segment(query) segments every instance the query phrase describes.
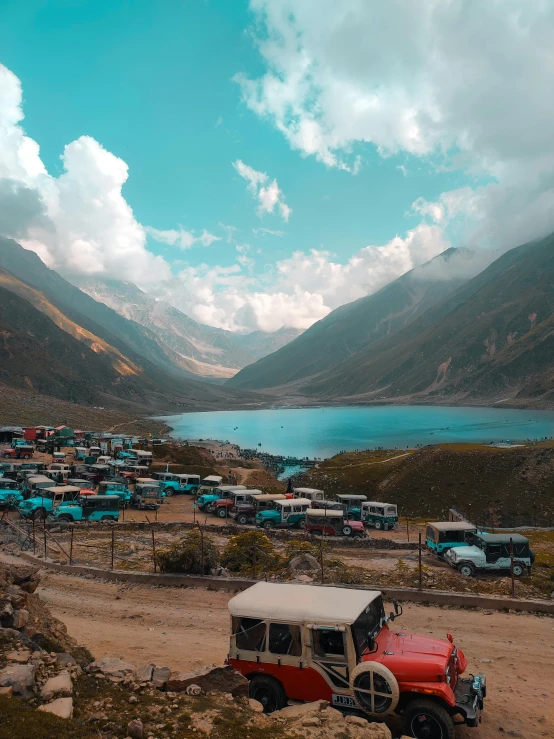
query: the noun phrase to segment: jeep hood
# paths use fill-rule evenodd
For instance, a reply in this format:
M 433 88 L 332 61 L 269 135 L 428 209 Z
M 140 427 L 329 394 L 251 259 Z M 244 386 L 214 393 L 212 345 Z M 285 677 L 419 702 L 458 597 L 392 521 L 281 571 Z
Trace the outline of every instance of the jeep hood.
M 483 556 L 482 550 L 475 546 L 462 546 L 458 547 L 454 547 L 450 549 L 446 556 L 451 556 L 456 555 L 457 559 L 461 559 L 465 557 L 472 559 L 478 557 Z

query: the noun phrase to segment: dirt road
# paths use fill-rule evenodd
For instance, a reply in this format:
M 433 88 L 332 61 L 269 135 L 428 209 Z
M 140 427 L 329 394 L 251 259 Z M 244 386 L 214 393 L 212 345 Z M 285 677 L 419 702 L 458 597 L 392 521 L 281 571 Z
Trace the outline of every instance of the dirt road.
M 46 574 L 38 593 L 49 605 L 55 615 L 67 624 L 69 633 L 86 646 L 98 657 L 108 654 L 125 658 L 140 664 L 151 662 L 181 671 L 212 663 L 221 663 L 227 652 L 229 619 L 226 606 L 230 594 L 196 589 L 154 588 L 111 584 L 54 574 Z M 406 604 L 404 614 L 397 623 L 401 628 L 444 638 L 447 631 L 452 632 L 469 659 L 471 672 L 485 671 L 489 681 L 489 693 L 481 727 L 477 730 L 458 727 L 457 739 L 496 739 L 503 736 L 537 739 L 554 735 L 554 619 L 531 616 L 445 609 Z

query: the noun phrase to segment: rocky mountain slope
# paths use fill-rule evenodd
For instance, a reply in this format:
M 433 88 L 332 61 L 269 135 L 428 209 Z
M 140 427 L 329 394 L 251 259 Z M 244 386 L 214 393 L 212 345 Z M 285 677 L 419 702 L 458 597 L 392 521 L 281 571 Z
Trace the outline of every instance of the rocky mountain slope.
M 340 307 L 312 326 L 296 339 L 274 353 L 245 368 L 228 381 L 228 386 L 255 389 L 278 386 L 304 379 L 333 367 L 364 349 L 368 349 L 382 338 L 391 335 L 418 317 L 465 282 L 471 269 L 471 253 L 464 250 L 449 249 L 430 262 L 409 272 L 387 285 L 376 293 Z M 450 263 L 454 258 L 457 262 L 455 271 L 449 271 Z
M 518 247 L 507 252 L 482 272 L 404 327 L 302 385 L 301 392 L 322 397 L 366 396 L 393 399 L 408 397 L 443 402 L 453 399 L 468 401 L 532 398 L 551 399 L 554 385 L 554 234 L 545 239 Z
M 302 331 L 286 327 L 274 333 L 257 331 L 247 334 L 239 334 L 198 323 L 168 303 L 156 300 L 131 283 L 93 278 L 82 278 L 75 282 L 79 288 L 96 300 L 110 307 L 120 315 L 135 322 L 149 331 L 163 352 L 174 363 L 189 373 L 208 378 L 228 378 L 235 374 L 237 370 L 278 349 L 298 336 Z

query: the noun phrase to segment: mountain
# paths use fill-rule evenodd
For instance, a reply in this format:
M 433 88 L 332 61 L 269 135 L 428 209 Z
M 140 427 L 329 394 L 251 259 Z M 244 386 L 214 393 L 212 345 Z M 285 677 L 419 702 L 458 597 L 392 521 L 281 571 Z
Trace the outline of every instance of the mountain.
M 79 278 L 76 282 L 79 288 L 96 300 L 110 307 L 120 315 L 135 322 L 146 329 L 169 360 L 189 374 L 214 379 L 231 377 L 241 368 L 274 351 L 298 336 L 301 332 L 296 329 L 284 328 L 274 333 L 257 331 L 247 334 L 239 334 L 198 323 L 168 303 L 154 299 L 131 283 L 95 278 Z
M 274 353 L 243 369 L 226 383 L 228 386 L 252 389 L 269 388 L 299 381 L 333 367 L 365 348 L 371 347 L 383 337 L 391 335 L 415 319 L 466 281 L 469 273 L 473 268 L 471 251 L 450 249 L 426 264 L 414 269 L 382 288 L 378 292 L 337 308 L 293 341 Z
M 297 392 L 322 398 L 342 397 L 431 400 L 438 402 L 480 400 L 487 402 L 514 399 L 540 399 L 546 401 L 554 399 L 554 234 L 544 239 L 520 246 L 507 252 L 479 274 L 404 327 L 318 375 L 298 384 Z

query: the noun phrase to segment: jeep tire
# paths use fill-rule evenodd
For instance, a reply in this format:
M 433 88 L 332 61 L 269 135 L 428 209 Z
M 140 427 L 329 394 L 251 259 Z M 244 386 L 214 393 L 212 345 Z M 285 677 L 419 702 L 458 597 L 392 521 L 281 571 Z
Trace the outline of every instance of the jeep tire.
M 272 529 L 274 526 L 272 521 L 268 520 L 263 523 L 263 528 L 267 530 Z
M 526 567 L 521 563 L 519 562 L 514 562 L 513 567 L 513 571 L 514 577 L 520 577 L 524 576 Z
M 382 527 L 382 523 L 379 521 L 375 521 L 374 526 L 374 527 L 376 530 L 380 530 Z
M 416 698 L 408 703 L 403 714 L 403 733 L 416 739 L 455 739 L 455 731 L 452 719 L 447 710 L 434 700 L 426 698 Z
M 249 689 L 249 698 L 258 701 L 263 707 L 265 713 L 270 713 L 284 708 L 287 704 L 287 696 L 281 683 L 275 678 L 265 675 L 256 675 L 250 680 Z
M 172 487 L 166 487 L 163 492 L 164 492 L 166 497 L 171 497 L 174 493 L 174 491 Z
M 472 577 L 475 572 L 475 568 L 472 563 L 468 562 L 461 562 L 457 568 L 459 573 L 464 576 L 468 577 Z
M 217 509 L 217 516 L 224 519 L 227 518 L 227 509 L 224 507 Z
M 238 516 L 236 520 L 239 525 L 247 525 L 248 523 L 248 518 L 246 515 L 242 514 Z
M 351 526 L 345 525 L 342 530 L 342 534 L 345 536 L 351 536 L 353 532 Z
M 378 662 L 368 661 L 359 663 L 353 670 L 350 675 L 349 685 L 352 696 L 360 709 L 369 716 L 383 718 L 393 712 L 398 705 L 400 694 L 399 686 L 395 676 L 387 667 Z

